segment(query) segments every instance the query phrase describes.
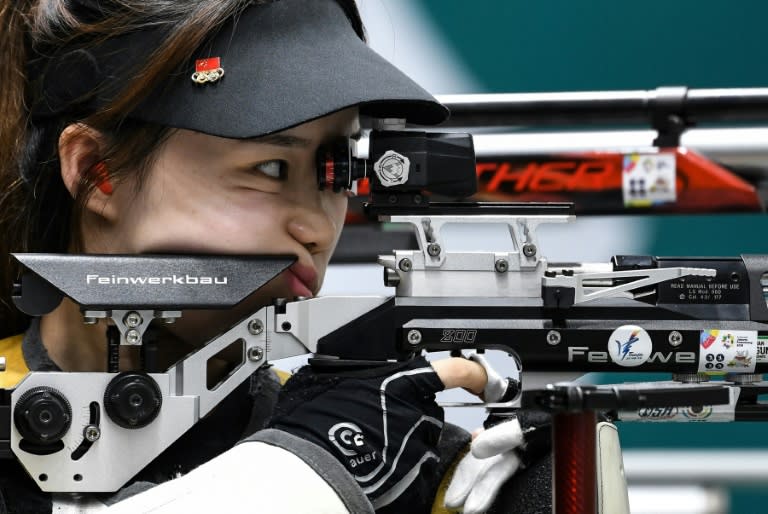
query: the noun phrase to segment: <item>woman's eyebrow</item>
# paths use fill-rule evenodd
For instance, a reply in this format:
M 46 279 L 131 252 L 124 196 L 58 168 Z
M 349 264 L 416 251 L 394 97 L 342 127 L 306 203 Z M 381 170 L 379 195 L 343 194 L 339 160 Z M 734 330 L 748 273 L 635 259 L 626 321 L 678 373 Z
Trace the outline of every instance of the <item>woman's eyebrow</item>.
M 295 147 L 306 148 L 313 146 L 313 140 L 298 136 L 287 134 L 278 134 L 280 133 L 243 139 L 242 141 L 255 143 L 266 144 L 277 146 L 295 148 Z M 360 136 L 361 131 L 358 127 L 354 134 L 348 135 L 337 135 L 328 138 L 329 140 L 343 138 L 356 138 Z
M 308 139 L 296 136 L 283 134 L 274 134 L 270 135 L 244 139 L 243 141 L 285 147 L 295 147 L 306 148 L 312 146 L 312 141 Z

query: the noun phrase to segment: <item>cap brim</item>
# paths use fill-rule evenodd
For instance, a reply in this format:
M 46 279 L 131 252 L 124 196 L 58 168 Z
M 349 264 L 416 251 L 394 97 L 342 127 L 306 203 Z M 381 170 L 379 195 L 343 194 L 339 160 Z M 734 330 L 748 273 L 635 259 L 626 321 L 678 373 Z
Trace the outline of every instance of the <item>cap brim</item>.
M 143 120 L 229 138 L 251 138 L 280 131 L 352 106 L 360 106 L 362 113 L 377 117 L 405 118 L 411 123 L 428 125 L 440 123 L 448 117 L 448 110 L 427 92 L 368 46 L 358 36 L 336 0 L 281 0 L 269 4 L 250 7 L 228 24 L 193 58 L 186 73 L 177 76 L 138 107 L 132 116 Z M 196 59 L 219 58 L 224 74 L 219 80 L 202 84 L 192 81 Z

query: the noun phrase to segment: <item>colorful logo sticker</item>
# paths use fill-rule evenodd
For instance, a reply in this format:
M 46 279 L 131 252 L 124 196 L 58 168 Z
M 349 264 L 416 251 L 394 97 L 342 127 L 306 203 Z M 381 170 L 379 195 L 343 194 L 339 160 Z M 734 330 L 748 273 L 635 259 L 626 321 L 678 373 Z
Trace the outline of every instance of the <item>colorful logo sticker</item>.
M 676 201 L 676 157 L 674 153 L 666 152 L 660 152 L 653 154 L 625 154 L 623 161 L 622 186 L 624 203 L 626 207 L 646 207 L 658 204 L 670 203 Z
M 700 341 L 701 347 L 706 350 L 717 340 L 717 336 L 720 330 L 710 330 L 701 332 Z
M 711 372 L 718 373 L 733 372 L 750 373 L 754 372 L 756 360 L 760 361 L 759 352 L 766 350 L 760 346 L 756 331 L 712 329 L 700 331 L 699 372 Z
M 650 337 L 646 331 L 639 326 L 629 325 L 617 328 L 611 335 L 608 344 L 608 351 L 614 363 L 624 367 L 635 367 L 641 365 L 647 361 L 651 354 L 652 348 L 652 342 Z

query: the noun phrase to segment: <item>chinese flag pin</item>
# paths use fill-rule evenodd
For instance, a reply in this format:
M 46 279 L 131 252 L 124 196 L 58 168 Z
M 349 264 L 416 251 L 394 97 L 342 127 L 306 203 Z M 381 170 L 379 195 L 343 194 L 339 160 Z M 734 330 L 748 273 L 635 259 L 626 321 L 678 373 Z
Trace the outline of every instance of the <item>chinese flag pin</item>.
M 224 75 L 224 70 L 221 66 L 221 61 L 220 57 L 212 57 L 208 58 L 195 60 L 195 71 L 192 76 L 192 81 L 198 84 L 214 83 L 220 80 Z

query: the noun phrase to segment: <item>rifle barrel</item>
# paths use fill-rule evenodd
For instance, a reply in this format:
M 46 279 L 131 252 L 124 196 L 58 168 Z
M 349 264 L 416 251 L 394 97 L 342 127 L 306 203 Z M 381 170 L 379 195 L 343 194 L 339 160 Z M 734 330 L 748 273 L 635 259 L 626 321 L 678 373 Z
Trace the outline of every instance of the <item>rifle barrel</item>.
M 768 122 L 768 88 L 689 89 L 685 87 L 661 87 L 653 90 L 527 93 L 451 95 L 437 96 L 451 111 L 451 118 L 442 126 L 463 127 L 532 126 L 553 125 L 575 125 L 647 124 L 659 116 L 670 114 L 682 116 L 687 124 L 734 122 Z

